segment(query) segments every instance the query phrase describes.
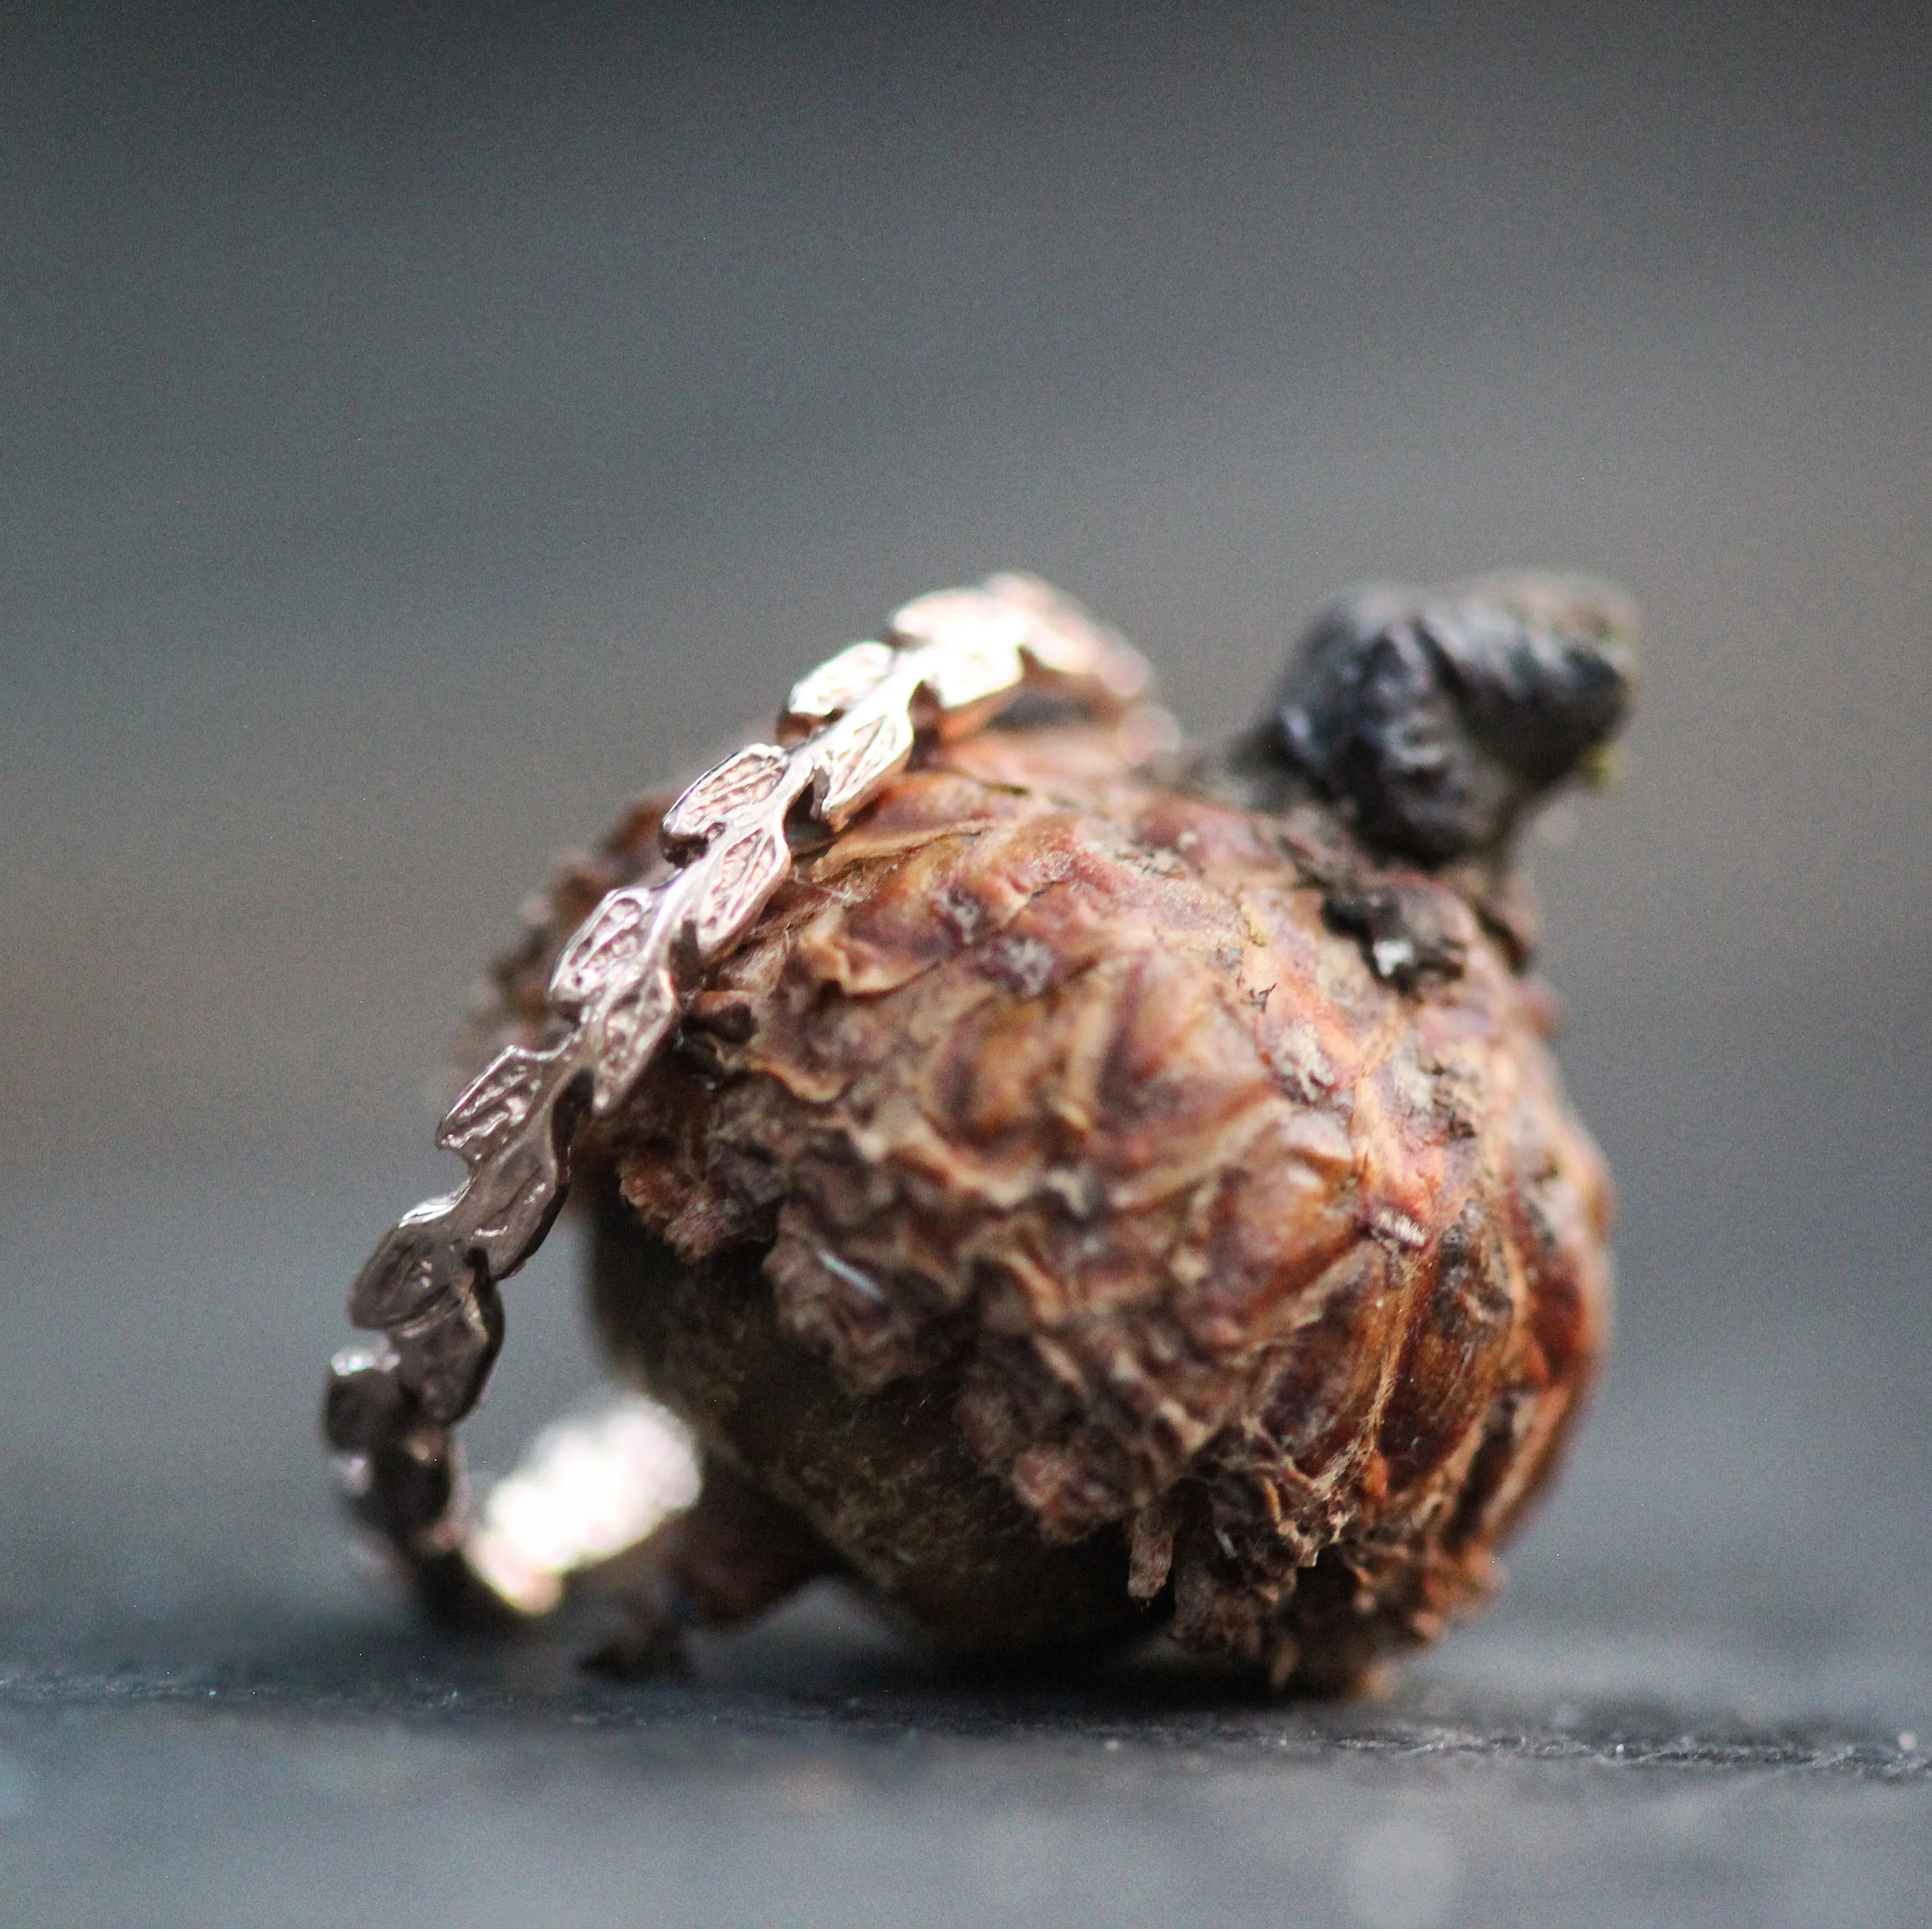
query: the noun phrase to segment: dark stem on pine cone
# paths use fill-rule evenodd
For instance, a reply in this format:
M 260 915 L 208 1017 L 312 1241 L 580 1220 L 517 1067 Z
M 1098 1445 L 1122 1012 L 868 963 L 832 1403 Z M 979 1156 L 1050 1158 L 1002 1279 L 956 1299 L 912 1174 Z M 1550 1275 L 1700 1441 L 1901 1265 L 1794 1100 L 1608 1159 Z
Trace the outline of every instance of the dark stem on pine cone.
M 1588 579 L 1522 572 L 1486 577 L 1432 591 L 1374 584 L 1348 592 L 1328 606 L 1305 634 L 1267 718 L 1230 758 L 1230 771 L 1258 806 L 1274 808 L 1312 795 L 1334 807 L 1373 850 L 1431 867 L 1502 852 L 1520 824 L 1559 785 L 1600 770 L 1604 752 L 1627 717 L 1636 688 L 1636 608 L 1619 591 Z

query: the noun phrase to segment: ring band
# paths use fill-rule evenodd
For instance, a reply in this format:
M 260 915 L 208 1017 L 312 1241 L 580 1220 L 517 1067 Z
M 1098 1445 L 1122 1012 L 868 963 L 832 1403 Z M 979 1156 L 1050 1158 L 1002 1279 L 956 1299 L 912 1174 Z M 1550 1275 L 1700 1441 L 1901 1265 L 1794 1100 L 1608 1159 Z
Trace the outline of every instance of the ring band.
M 772 742 L 748 745 L 688 786 L 665 814 L 658 835 L 670 874 L 608 892 L 563 948 L 548 987 L 557 1036 L 543 1047 L 506 1045 L 454 1103 L 436 1138 L 470 1168 L 464 1184 L 406 1213 L 377 1248 L 352 1288 L 349 1316 L 380 1341 L 338 1354 L 325 1388 L 323 1426 L 350 1512 L 434 1618 L 484 1623 L 548 1612 L 570 1572 L 622 1550 L 694 1496 L 690 1454 L 650 1402 L 622 1400 L 547 1430 L 482 1515 L 468 1506 L 454 1430 L 479 1401 L 504 1338 L 499 1286 L 538 1248 L 565 1202 L 574 1147 L 586 1127 L 626 1106 L 680 1019 L 706 970 L 735 950 L 792 872 L 794 849 L 833 838 L 901 772 L 922 742 L 955 740 L 986 725 L 1024 691 L 1040 691 L 1118 718 L 1148 696 L 1151 677 L 1139 653 L 1070 599 L 1031 577 L 1010 574 L 922 597 L 898 611 L 883 639 L 850 644 L 794 686 Z

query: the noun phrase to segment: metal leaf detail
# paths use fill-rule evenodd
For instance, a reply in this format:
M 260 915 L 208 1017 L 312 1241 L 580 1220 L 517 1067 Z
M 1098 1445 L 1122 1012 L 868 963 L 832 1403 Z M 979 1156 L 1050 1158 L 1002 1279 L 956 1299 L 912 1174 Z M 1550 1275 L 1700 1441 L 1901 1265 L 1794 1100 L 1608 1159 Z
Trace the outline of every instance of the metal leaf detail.
M 754 921 L 790 871 L 791 856 L 780 821 L 766 820 L 720 841 L 705 860 L 708 875 L 692 928 L 698 954 L 706 959 L 740 937 Z
M 994 576 L 984 586 L 988 593 L 1026 619 L 1024 650 L 1034 662 L 1058 682 L 1070 682 L 1084 689 L 1103 708 L 1115 710 L 1148 695 L 1152 674 L 1145 658 L 1119 634 L 1093 616 L 1082 604 L 1034 576 L 1013 572 Z
M 659 831 L 660 842 L 668 854 L 675 856 L 706 845 L 736 813 L 760 803 L 771 795 L 785 776 L 791 760 L 790 753 L 776 746 L 755 743 L 736 753 L 688 787 L 666 813 Z
M 948 648 L 999 637 L 1017 646 L 1024 634 L 1027 623 L 1018 610 L 982 589 L 955 589 L 928 593 L 902 607 L 891 620 L 891 633 L 902 646 L 934 643 Z
M 590 1014 L 584 1040 L 592 1081 L 592 1109 L 598 1116 L 606 1115 L 623 1102 L 680 1015 L 680 1000 L 669 962 L 662 959 Z
M 632 886 L 610 892 L 598 904 L 560 956 L 548 987 L 551 1004 L 566 1013 L 580 1009 L 638 957 L 656 910 L 655 888 Z
M 794 686 L 787 702 L 783 719 L 789 723 L 816 725 L 840 715 L 872 692 L 894 667 L 895 652 L 886 644 L 870 640 L 853 644 L 826 662 Z
M 810 746 L 820 781 L 815 806 L 818 816 L 834 830 L 842 828 L 850 816 L 904 764 L 915 746 L 915 732 L 907 706 L 918 679 L 904 678 L 902 691 L 884 688 L 865 706 L 830 727 Z M 898 698 L 896 703 L 879 700 L 890 695 Z
M 448 1290 L 452 1281 L 446 1259 L 446 1243 L 434 1237 L 412 1239 L 400 1227 L 365 1267 L 351 1289 L 350 1318 L 359 1327 L 386 1330 L 418 1314 Z
M 538 1052 L 512 1046 L 500 1053 L 459 1097 L 441 1123 L 436 1136 L 438 1145 L 458 1155 L 472 1168 L 503 1148 L 520 1129 L 544 1094 L 544 1087 L 560 1064 L 560 1051 Z

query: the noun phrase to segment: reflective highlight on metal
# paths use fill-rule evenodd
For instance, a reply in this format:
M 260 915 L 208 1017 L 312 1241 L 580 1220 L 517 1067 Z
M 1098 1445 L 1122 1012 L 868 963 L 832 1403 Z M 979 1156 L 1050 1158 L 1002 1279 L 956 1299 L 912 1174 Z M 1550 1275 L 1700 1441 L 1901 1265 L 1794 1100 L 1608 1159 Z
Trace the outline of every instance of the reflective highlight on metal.
M 640 1395 L 622 1394 L 567 1416 L 543 1430 L 531 1443 L 514 1473 L 491 1486 L 482 1505 L 479 1521 L 464 1542 L 466 1560 L 478 1577 L 518 1612 L 538 1616 L 560 1604 L 568 1576 L 634 1545 L 697 1499 L 700 1478 L 694 1448 L 686 1430 L 667 1410 Z
M 468 1520 L 453 1429 L 479 1400 L 503 1338 L 498 1286 L 540 1246 L 568 1193 L 572 1146 L 586 1124 L 626 1106 L 709 968 L 731 952 L 791 872 L 794 838 L 814 844 L 843 829 L 907 764 L 922 739 L 952 740 L 982 727 L 1024 689 L 1039 689 L 1117 717 L 1149 692 L 1148 669 L 1138 653 L 1069 598 L 1031 577 L 1001 574 L 978 588 L 944 590 L 910 602 L 892 618 L 885 640 L 851 644 L 796 684 L 778 723 L 779 744 L 751 745 L 694 782 L 665 814 L 660 842 L 676 868 L 662 881 L 610 892 L 565 947 L 548 989 L 551 1010 L 566 1028 L 548 1047 L 506 1047 L 455 1102 L 436 1137 L 470 1168 L 464 1184 L 405 1214 L 364 1268 L 350 1295 L 350 1319 L 384 1336 L 381 1345 L 338 1355 L 326 1388 L 323 1421 L 350 1510 L 434 1613 L 455 1620 L 545 1610 L 571 1568 L 615 1552 L 607 1534 L 518 1539 L 494 1514 Z M 496 1491 L 555 1496 L 556 1480 L 518 1490 L 527 1469 Z

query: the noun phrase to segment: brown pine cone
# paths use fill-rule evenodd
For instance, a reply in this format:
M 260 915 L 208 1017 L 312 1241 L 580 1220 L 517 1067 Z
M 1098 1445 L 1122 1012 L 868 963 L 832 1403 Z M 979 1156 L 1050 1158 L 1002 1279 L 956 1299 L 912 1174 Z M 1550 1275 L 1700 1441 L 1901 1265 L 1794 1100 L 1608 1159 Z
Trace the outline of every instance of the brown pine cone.
M 1323 617 L 1269 722 L 1224 756 L 1149 766 L 1142 719 L 999 728 L 924 754 L 849 830 L 802 861 L 739 951 L 709 974 L 672 1051 L 580 1156 L 580 1192 L 593 1200 L 597 1318 L 620 1370 L 688 1420 L 708 1463 L 705 1498 L 645 1553 L 658 1592 L 701 1618 L 741 1618 L 820 1571 L 852 1576 L 952 1652 L 985 1655 L 1092 1650 L 1164 1622 L 1184 1648 L 1251 1658 L 1277 1684 L 1342 1688 L 1490 1591 L 1495 1548 L 1551 1470 L 1602 1349 L 1610 1289 L 1606 1174 L 1563 1097 L 1546 1044 L 1550 1013 L 1506 872 L 1510 836 L 1538 798 L 1600 750 L 1629 694 L 1626 608 L 1588 585 L 1510 578 L 1427 598 L 1366 592 Z M 550 914 L 500 974 L 508 1020 L 536 1018 L 549 960 L 602 890 L 652 868 L 657 808 L 645 806 L 555 888 Z

